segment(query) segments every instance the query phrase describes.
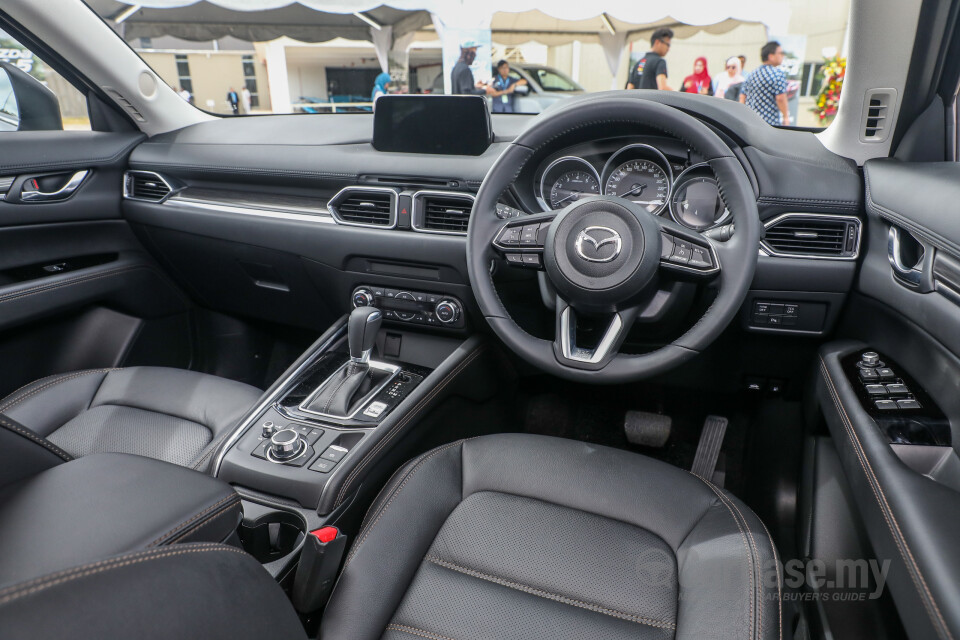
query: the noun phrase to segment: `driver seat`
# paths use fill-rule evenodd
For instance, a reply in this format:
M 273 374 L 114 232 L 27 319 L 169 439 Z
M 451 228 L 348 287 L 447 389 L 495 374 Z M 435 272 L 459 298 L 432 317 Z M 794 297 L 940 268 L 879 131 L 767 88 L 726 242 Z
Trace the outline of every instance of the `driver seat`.
M 400 469 L 374 502 L 353 545 L 322 621 L 322 640 L 480 640 L 485 638 L 539 640 L 670 638 L 781 638 L 780 575 L 776 549 L 763 523 L 743 503 L 706 480 L 659 461 L 619 450 L 545 436 L 502 434 L 455 442 L 425 453 Z

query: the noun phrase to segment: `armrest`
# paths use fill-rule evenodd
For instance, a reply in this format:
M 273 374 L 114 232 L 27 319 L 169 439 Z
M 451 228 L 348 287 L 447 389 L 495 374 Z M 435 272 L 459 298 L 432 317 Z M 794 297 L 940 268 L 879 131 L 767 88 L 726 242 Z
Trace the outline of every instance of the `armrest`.
M 226 483 L 184 467 L 140 456 L 115 453 L 91 455 L 63 463 L 0 490 L 0 582 L 0 587 L 121 553 L 189 541 L 222 542 L 235 531 L 241 515 L 239 496 Z

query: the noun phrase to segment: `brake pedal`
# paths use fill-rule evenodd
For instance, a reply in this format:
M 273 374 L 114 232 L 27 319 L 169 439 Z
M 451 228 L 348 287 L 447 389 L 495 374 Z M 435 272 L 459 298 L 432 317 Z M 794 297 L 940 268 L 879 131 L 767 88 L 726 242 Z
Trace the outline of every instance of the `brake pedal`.
M 671 432 L 672 418 L 667 415 L 632 410 L 626 412 L 624 426 L 626 438 L 632 444 L 660 448 L 666 444 Z
M 720 416 L 707 416 L 702 431 L 692 467 L 692 473 L 708 480 L 712 480 L 716 471 L 717 463 L 728 422 L 727 418 Z

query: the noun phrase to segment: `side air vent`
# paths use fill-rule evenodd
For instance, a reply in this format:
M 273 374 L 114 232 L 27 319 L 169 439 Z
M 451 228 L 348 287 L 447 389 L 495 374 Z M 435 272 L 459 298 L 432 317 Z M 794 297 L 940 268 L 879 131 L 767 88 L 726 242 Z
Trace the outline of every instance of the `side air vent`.
M 848 216 L 813 214 L 784 214 L 766 224 L 766 234 L 761 244 L 767 253 L 774 256 L 828 259 L 855 259 L 858 255 L 860 240 L 860 220 L 854 217 Z
M 466 234 L 471 212 L 474 202 L 474 198 L 471 194 L 431 191 L 420 191 L 413 195 L 413 210 L 412 227 L 418 231 L 461 235 Z
M 347 187 L 332 197 L 326 206 L 338 223 L 345 224 L 375 227 L 390 228 L 396 226 L 397 194 L 393 189 L 371 187 Z
M 874 89 L 866 92 L 864 99 L 864 104 L 861 122 L 861 132 L 860 141 L 865 142 L 883 142 L 887 137 L 896 96 L 896 91 L 892 89 Z
M 172 193 L 173 189 L 165 179 L 157 173 L 146 171 L 127 171 L 124 177 L 124 198 L 152 202 L 162 202 Z

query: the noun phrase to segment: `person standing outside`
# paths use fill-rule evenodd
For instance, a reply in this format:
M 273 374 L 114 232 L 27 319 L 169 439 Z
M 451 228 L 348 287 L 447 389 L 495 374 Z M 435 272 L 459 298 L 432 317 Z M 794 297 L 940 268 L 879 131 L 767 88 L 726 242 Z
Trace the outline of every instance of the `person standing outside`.
M 386 72 L 382 72 L 376 76 L 374 86 L 371 93 L 371 102 L 375 103 L 378 98 L 389 93 L 389 88 L 392 78 L 390 74 Z
M 667 27 L 655 30 L 651 37 L 651 50 L 644 55 L 632 71 L 626 89 L 648 89 L 673 90 L 667 83 L 667 66 L 665 58 L 670 48 L 673 35 L 673 31 Z
M 232 110 L 232 115 L 239 115 L 239 96 L 232 86 L 228 92 L 226 98 Z
M 714 81 L 714 94 L 716 97 L 725 98 L 728 91 L 735 91 L 734 99 L 739 100 L 740 85 L 744 82 L 744 78 L 741 72 L 741 63 L 738 57 L 729 57 L 725 64 L 725 71 L 718 74 Z
M 460 57 L 451 72 L 451 93 L 455 95 L 486 95 L 490 90 L 482 82 L 474 80 L 473 73 L 470 67 L 476 58 L 478 43 L 474 41 L 467 41 L 462 44 Z
M 250 90 L 245 84 L 242 88 L 240 93 L 241 103 L 243 107 L 243 113 L 249 115 L 252 111 L 252 96 Z
M 707 60 L 705 57 L 699 57 L 695 59 L 694 68 L 694 73 L 686 77 L 683 81 L 680 91 L 705 95 L 710 95 L 712 87 L 712 82 L 708 71 Z
M 509 63 L 505 60 L 500 60 L 496 65 L 496 72 L 491 82 L 492 112 L 497 113 L 516 113 L 516 96 L 515 91 L 516 87 L 527 84 L 527 79 L 511 77 Z
M 778 67 L 783 63 L 784 55 L 781 45 L 775 41 L 770 41 L 761 50 L 762 65 L 752 72 L 743 84 L 739 100 L 758 114 L 766 122 L 775 126 L 790 126 L 787 96 L 787 82 L 785 73 Z

